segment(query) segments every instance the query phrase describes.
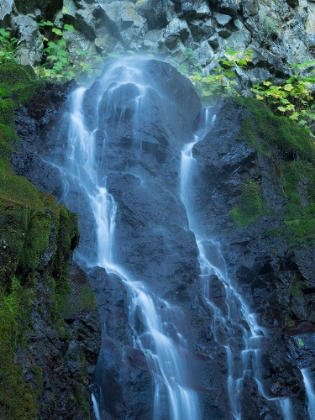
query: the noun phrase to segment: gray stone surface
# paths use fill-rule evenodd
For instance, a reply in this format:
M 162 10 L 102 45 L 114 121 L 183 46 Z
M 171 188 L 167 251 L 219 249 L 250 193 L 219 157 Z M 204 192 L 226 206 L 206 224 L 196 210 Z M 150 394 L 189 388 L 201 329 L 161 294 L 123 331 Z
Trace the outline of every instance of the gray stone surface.
M 11 13 L 13 5 L 13 0 L 2 0 L 0 6 L 0 21 L 4 19 L 7 15 Z

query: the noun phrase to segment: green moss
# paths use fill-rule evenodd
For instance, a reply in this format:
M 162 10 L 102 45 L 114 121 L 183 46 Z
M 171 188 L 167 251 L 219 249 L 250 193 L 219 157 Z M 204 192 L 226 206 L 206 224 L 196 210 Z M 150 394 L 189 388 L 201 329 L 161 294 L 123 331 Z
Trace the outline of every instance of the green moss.
M 26 333 L 31 327 L 31 318 L 37 287 L 36 283 L 30 284 L 27 271 L 31 272 L 35 279 L 38 274 L 40 257 L 44 251 L 50 247 L 49 253 L 56 254 L 57 241 L 62 248 L 58 252 L 63 254 L 62 259 L 58 253 L 58 260 L 62 266 L 58 268 L 62 274 L 68 271 L 68 265 L 72 250 L 67 247 L 74 246 L 75 240 L 73 235 L 77 233 L 76 218 L 63 206 L 58 205 L 55 199 L 49 195 L 37 193 L 35 197 L 34 207 L 30 207 L 27 199 L 27 205 L 6 200 L 0 196 L 0 316 L 0 358 L 1 362 L 0 377 L 0 418 L 28 420 L 36 418 L 36 400 L 41 396 L 42 388 L 42 377 L 40 368 L 33 374 L 32 387 L 23 381 L 23 369 L 14 363 L 15 352 L 18 347 L 22 347 L 27 344 Z M 52 313 L 51 320 L 56 323 L 55 328 L 59 335 L 67 341 L 70 337 L 67 326 L 60 316 L 56 299 L 55 290 L 59 287 L 64 291 L 69 280 L 62 278 L 62 288 L 60 284 L 60 278 L 56 279 L 49 277 L 45 285 L 46 301 L 51 301 Z M 21 277 L 21 284 L 16 278 L 11 283 L 11 279 L 16 274 Z
M 96 300 L 95 294 L 89 284 L 76 284 L 72 289 L 70 293 L 61 295 L 58 296 L 58 308 L 61 313 L 64 317 L 70 317 L 75 315 L 79 313 L 84 313 L 94 311 L 97 309 Z
M 315 244 L 315 146 L 307 130 L 300 127 L 293 121 L 288 118 L 275 116 L 262 102 L 252 98 L 237 98 L 237 103 L 251 111 L 251 116 L 243 120 L 240 132 L 241 139 L 256 147 L 258 152 L 263 154 L 273 161 L 277 174 L 279 183 L 283 192 L 283 196 L 286 202 L 282 209 L 277 212 L 284 222 L 283 227 L 269 230 L 267 235 L 283 235 L 291 245 L 304 245 Z M 238 226 L 246 226 L 246 222 L 242 220 L 242 210 L 238 207 L 231 211 L 231 216 Z M 258 215 L 259 204 L 256 200 L 256 207 Z
M 297 156 L 311 162 L 315 163 L 315 147 L 312 141 L 309 133 L 305 128 L 301 128 L 298 124 L 288 118 L 275 116 L 269 108 L 262 102 L 252 98 L 237 98 L 236 101 L 250 111 L 255 118 L 252 122 L 252 131 L 255 135 L 250 134 L 249 120 L 245 120 L 243 129 L 247 134 L 248 141 L 252 144 L 262 142 L 261 145 L 265 151 L 267 145 L 272 146 L 277 146 L 287 158 L 292 158 L 292 156 Z
M 287 201 L 279 213 L 283 218 L 285 227 L 276 229 L 273 233 L 277 235 L 285 235 L 292 246 L 293 245 L 300 246 L 315 245 L 315 166 L 310 162 L 302 160 L 296 162 L 294 161 L 283 163 L 281 168 L 282 174 L 284 195 Z
M 26 104 L 33 97 L 35 93 L 42 85 L 40 81 L 36 79 L 36 75 L 30 66 L 26 67 L 15 63 L 6 63 L 1 65 L 0 70 L 0 89 L 5 91 L 6 95 L 11 97 L 15 104 Z
M 15 103 L 12 99 L 8 98 L 10 99 L 0 99 L 0 123 L 12 127 L 14 124 L 14 111 L 16 107 Z
M 297 282 L 293 282 L 291 285 L 290 289 L 290 293 L 292 297 L 296 298 L 304 296 L 303 295 L 303 290 L 302 292 L 303 286 Z
M 33 184 L 32 184 L 25 178 L 15 175 L 11 168 L 6 165 L 0 161 L 0 202 L 4 200 L 16 203 L 21 204 L 34 208 L 42 209 L 43 205 L 41 199 L 41 197 Z
M 37 366 L 32 366 L 31 369 L 30 369 L 33 376 L 33 381 L 32 379 L 34 392 L 36 399 L 40 399 L 42 395 L 43 389 L 44 380 L 43 377 L 43 372 L 41 368 Z
M 33 212 L 28 226 L 27 237 L 26 235 L 23 251 L 21 254 L 19 262 L 19 266 L 23 273 L 30 271 L 34 272 L 38 265 L 40 257 L 44 251 L 48 248 L 49 244 L 49 239 L 51 227 L 51 217 L 49 213 L 43 212 Z
M 10 127 L 6 125 L 0 123 L 0 158 L 5 165 L 10 166 L 10 159 L 12 152 L 13 147 L 12 149 L 11 141 L 15 140 L 19 139 L 18 138 L 14 130 Z
M 7 419 L 28 420 L 35 419 L 36 411 L 36 405 L 34 392 L 31 386 L 27 384 L 23 381 L 23 369 L 14 362 L 14 356 L 16 345 L 25 346 L 25 333 L 29 327 L 32 305 L 32 291 L 24 289 L 15 278 L 12 283 L 11 292 L 5 297 L 2 293 L 0 296 L 0 315 L 1 319 L 0 328 L 0 358 L 1 362 L 0 377 L 0 418 Z
M 229 212 L 235 224 L 240 228 L 244 228 L 251 223 L 256 220 L 263 211 L 263 202 L 261 196 L 260 185 L 253 183 L 244 183 L 242 193 L 238 205 Z
M 68 262 L 71 257 L 73 249 L 75 248 L 78 243 L 79 237 L 77 215 L 73 214 L 65 206 L 60 206 L 59 211 L 60 224 L 56 240 L 57 249 L 53 259 L 52 270 L 53 277 L 56 279 L 56 293 L 63 294 L 69 292 L 70 288 L 68 281 L 69 277 L 69 266 Z
M 63 319 L 59 317 L 56 321 L 55 324 L 55 328 L 59 336 L 66 341 L 70 341 L 71 340 L 71 336 L 68 330 L 68 326 Z
M 31 328 L 31 318 L 38 290 L 37 279 L 45 282 L 45 301 L 51 309 L 41 308 L 38 300 L 38 310 L 44 314 L 48 313 L 48 322 L 56 323 L 55 328 L 59 335 L 68 341 L 70 338 L 67 326 L 61 318 L 56 299 L 56 291 L 66 293 L 69 289 L 68 277 L 69 271 L 69 261 L 79 236 L 76 216 L 72 214 L 63 206 L 58 205 L 54 197 L 41 193 L 26 179 L 15 175 L 11 167 L 10 158 L 13 149 L 12 141 L 18 139 L 14 129 L 14 111 L 19 104 L 26 104 L 42 85 L 36 79 L 33 70 L 13 63 L 7 63 L 0 66 L 0 320 L 0 358 L 1 362 L 0 377 L 0 419 L 35 420 L 37 411 L 36 400 L 41 399 L 43 387 L 43 373 L 40 367 L 32 365 L 28 373 L 29 385 L 23 381 L 23 369 L 14 362 L 16 350 L 27 345 L 27 333 Z M 44 270 L 46 274 L 47 282 L 40 278 Z

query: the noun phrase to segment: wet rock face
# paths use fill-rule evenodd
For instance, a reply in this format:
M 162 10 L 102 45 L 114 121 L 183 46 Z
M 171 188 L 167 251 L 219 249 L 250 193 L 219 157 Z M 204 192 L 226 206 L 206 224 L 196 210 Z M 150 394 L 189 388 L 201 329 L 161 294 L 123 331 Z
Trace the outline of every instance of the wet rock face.
M 168 298 L 174 297 L 178 290 L 198 277 L 199 271 L 197 260 L 198 253 L 192 232 L 187 231 L 188 225 L 184 208 L 173 195 L 163 189 L 159 184 L 148 182 L 141 183 L 139 179 L 129 175 L 109 175 L 108 180 L 108 188 L 118 205 L 118 212 L 116 222 L 116 250 L 118 262 L 124 266 L 139 280 L 145 281 L 158 295 Z
M 136 418 L 151 419 L 153 408 L 152 402 L 154 393 L 153 379 L 150 372 L 143 352 L 133 347 L 132 332 L 129 323 L 129 312 L 128 308 L 129 302 L 125 286 L 118 276 L 106 274 L 104 269 L 96 268 L 89 271 L 89 279 L 96 294 L 100 311 L 100 320 L 104 327 L 102 333 L 102 343 L 98 359 L 98 367 L 94 374 L 92 391 L 99 400 L 102 418 L 109 418 L 118 419 L 123 418 L 130 413 L 135 413 Z
M 186 323 L 182 328 L 189 330 L 189 334 L 194 335 L 194 314 L 191 310 L 190 299 L 194 296 L 199 269 L 197 248 L 193 234 L 188 229 L 188 220 L 178 194 L 181 149 L 193 136 L 195 121 L 201 108 L 200 101 L 189 82 L 177 72 L 170 65 L 152 60 L 140 62 L 146 68 L 140 83 L 120 83 L 123 79 L 119 78 L 99 97 L 102 87 L 102 76 L 86 91 L 83 106 L 86 111 L 87 125 L 96 132 L 96 143 L 100 179 L 107 176 L 107 188 L 117 204 L 116 227 L 116 260 L 123 265 L 134 279 L 146 282 L 148 288 L 170 302 L 182 304 Z M 119 277 L 107 274 L 100 268 L 87 273 L 93 288 L 97 294 L 101 320 L 104 329 L 95 382 L 95 393 L 100 399 L 105 415 L 119 420 L 129 413 L 135 413 L 135 418 L 152 419 L 154 383 L 143 352 L 134 348 L 131 328 L 129 324 L 129 298 L 125 286 Z M 62 187 L 59 170 L 53 166 L 63 165 L 68 133 L 69 110 L 66 106 L 61 107 L 64 113 L 57 127 L 48 117 L 46 126 L 40 124 L 49 112 L 43 111 L 35 122 L 25 109 L 18 114 L 20 132 L 26 129 L 26 122 L 33 121 L 30 127 L 29 143 L 15 155 L 14 162 L 17 170 L 32 179 L 40 189 L 53 191 L 57 196 L 62 197 Z M 94 228 L 87 202 L 73 192 L 70 201 L 81 216 L 81 230 L 82 240 L 79 246 L 81 254 L 91 256 L 95 243 Z M 210 401 L 202 378 L 196 378 L 196 388 L 203 386 L 205 403 Z M 196 364 L 201 372 L 204 364 L 208 363 L 207 373 L 212 365 L 202 358 Z M 143 329 L 140 311 L 136 323 L 138 330 Z M 123 71 L 123 66 L 115 68 L 115 78 Z M 139 104 L 138 98 L 141 93 L 143 102 Z M 49 109 L 54 109 L 54 105 L 49 102 Z M 44 163 L 50 160 L 54 165 Z M 108 385 L 113 392 L 108 393 Z M 97 102 L 101 105 L 94 109 Z
M 314 331 L 314 308 L 310 302 L 312 294 L 313 274 L 315 270 L 314 262 L 308 258 L 314 253 L 313 247 L 307 247 L 303 251 L 293 247 L 281 237 L 273 237 L 266 234 L 268 230 L 283 225 L 283 217 L 277 213 L 285 203 L 276 167 L 258 151 L 256 146 L 242 140 L 242 131 L 243 123 L 250 115 L 249 110 L 236 104 L 226 103 L 218 110 L 216 123 L 210 133 L 194 147 L 194 155 L 198 163 L 199 173 L 195 180 L 197 187 L 195 198 L 196 205 L 195 209 L 208 234 L 220 240 L 229 275 L 249 306 L 251 311 L 256 314 L 259 324 L 268 329 L 269 335 L 268 339 L 264 339 L 261 351 L 262 364 L 261 375 L 266 394 L 271 398 L 278 396 L 291 398 L 294 413 L 297 418 L 304 418 L 303 409 L 305 394 L 300 368 L 306 365 L 314 370 L 315 359 L 308 356 Z M 239 202 L 244 186 L 248 182 L 256 183 L 261 186 L 264 199 L 273 213 L 259 216 L 256 221 L 242 228 L 237 228 L 230 212 Z M 247 377 L 242 391 L 241 402 L 244 418 L 258 418 L 264 410 L 268 410 L 270 418 L 278 418 L 271 405 L 266 407 L 257 390 L 257 384 Z M 220 291 L 216 288 L 212 292 L 215 299 L 220 298 Z M 277 151 L 275 155 L 280 163 L 282 158 Z
M 135 279 L 145 281 L 152 292 L 180 307 L 185 317 L 183 329 L 190 344 L 187 358 L 194 367 L 193 387 L 198 390 L 203 419 L 229 419 L 226 350 L 223 343 L 226 330 L 218 327 L 216 340 L 210 330 L 213 314 L 205 301 L 198 279 L 199 267 L 195 238 L 188 229 L 187 217 L 179 196 L 180 153 L 183 145 L 191 140 L 200 109 L 200 102 L 189 84 L 169 65 L 151 60 L 142 64 L 147 69 L 140 83 L 131 82 L 109 84 L 109 88 L 102 93 L 102 76 L 86 91 L 83 106 L 86 112 L 86 125 L 95 132 L 100 178 L 107 177 L 107 188 L 117 204 L 115 257 Z M 280 238 L 266 235 L 267 230 L 285 224 L 277 212 L 285 205 L 276 165 L 244 136 L 244 122 L 254 117 L 249 109 L 236 103 L 228 102 L 219 106 L 214 127 L 192 150 L 198 166 L 193 182 L 196 187 L 191 197 L 195 211 L 206 235 L 221 242 L 228 275 L 252 312 L 256 314 L 260 326 L 268 330 L 268 336 L 261 340 L 261 365 L 258 373 L 268 399 L 291 397 L 296 418 L 304 418 L 305 394 L 300 368 L 315 366 L 312 335 L 314 331 L 314 274 L 313 249 L 293 250 Z M 132 330 L 129 323 L 129 297 L 122 280 L 116 275 L 108 275 L 103 268 L 85 269 L 97 296 L 101 322 L 104 327 L 93 392 L 101 402 L 104 418 L 120 419 L 135 412 L 135 418 L 152 419 L 154 384 L 143 353 L 133 348 Z M 58 99 L 47 107 L 23 109 L 17 114 L 19 132 L 31 140 L 14 156 L 16 170 L 30 178 L 41 188 L 62 197 L 63 188 L 58 171 L 43 161 L 50 161 L 63 165 L 68 131 L 69 105 L 61 105 L 63 96 L 56 93 L 51 96 Z M 278 420 L 280 411 L 274 404 L 262 397 L 252 376 L 246 374 L 240 396 L 242 416 L 248 420 L 265 416 Z M 244 184 L 259 186 L 264 201 L 271 212 L 262 213 L 241 229 L 237 227 L 229 211 L 237 206 L 244 191 Z M 87 201 L 72 192 L 71 201 L 82 218 L 80 252 L 90 255 L 95 237 L 92 218 L 89 214 Z M 209 289 L 214 303 L 223 313 L 227 311 L 225 302 L 226 290 L 214 274 Z M 236 355 L 244 348 L 241 314 L 233 320 L 240 325 L 228 342 Z M 205 251 L 218 266 L 222 263 L 215 246 L 205 243 Z M 49 115 L 55 115 L 59 120 L 58 109 L 62 107 L 64 115 L 58 126 Z M 140 332 L 143 325 L 140 311 L 136 312 L 136 329 Z M 119 65 L 115 70 L 122 82 L 123 68 Z M 144 86 L 146 90 L 144 106 L 139 100 Z M 277 148 L 276 159 L 285 159 Z M 237 359 L 234 364 L 241 369 L 241 362 Z

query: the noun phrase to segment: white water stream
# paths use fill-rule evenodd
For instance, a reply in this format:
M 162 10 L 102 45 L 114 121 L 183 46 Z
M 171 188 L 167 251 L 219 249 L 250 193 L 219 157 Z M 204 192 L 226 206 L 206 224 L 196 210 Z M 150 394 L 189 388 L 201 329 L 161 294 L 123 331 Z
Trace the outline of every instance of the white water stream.
M 82 109 L 84 99 L 85 89 L 80 87 L 72 95 L 71 121 L 66 148 L 66 161 L 59 168 L 63 175 L 65 187 L 63 201 L 71 207 L 68 201 L 68 195 L 74 188 L 85 197 L 91 212 L 96 236 L 96 248 L 90 255 L 78 255 L 86 265 L 103 267 L 107 272 L 117 275 L 123 282 L 130 298 L 129 307 L 129 321 L 133 334 L 134 347 L 140 350 L 144 353 L 154 381 L 154 399 L 153 420 L 198 420 L 202 418 L 197 392 L 191 386 L 191 374 L 187 356 L 188 350 L 182 333 L 177 326 L 183 324 L 180 310 L 152 293 L 145 284 L 132 277 L 128 271 L 115 261 L 115 222 L 118 209 L 115 200 L 106 187 L 106 168 L 98 168 L 98 159 L 95 155 L 96 127 L 86 124 Z M 185 146 L 182 152 L 180 174 L 180 197 L 186 209 L 190 230 L 194 233 L 199 251 L 199 260 L 204 303 L 212 314 L 212 322 L 209 326 L 216 342 L 225 349 L 228 372 L 227 377 L 227 387 L 230 405 L 231 419 L 241 420 L 240 392 L 246 375 L 252 376 L 256 382 L 261 395 L 276 405 L 284 420 L 299 420 L 293 418 L 291 404 L 289 398 L 270 398 L 265 394 L 260 376 L 261 368 L 260 347 L 267 333 L 257 322 L 242 298 L 232 285 L 227 273 L 226 265 L 218 243 L 206 236 L 194 212 L 193 193 L 197 165 L 192 153 L 194 145 L 203 139 L 215 122 L 212 108 L 205 108 L 200 126 L 193 141 Z M 99 98 L 95 103 L 93 112 L 97 116 L 101 98 L 106 94 L 106 108 L 109 114 L 113 107 L 112 98 L 117 88 L 124 84 L 131 84 L 137 87 L 139 94 L 136 100 L 136 107 L 139 113 L 145 107 L 147 86 L 143 84 L 141 66 L 130 60 L 121 60 L 108 69 L 100 83 Z M 315 418 L 315 396 L 308 370 L 302 369 L 308 400 L 308 411 L 310 419 Z M 212 276 L 216 276 L 225 291 L 224 305 L 217 306 L 212 298 L 210 284 Z M 97 420 L 103 420 L 94 394 L 92 400 Z M 142 327 L 140 332 L 136 327 L 136 320 L 141 310 Z M 235 336 L 241 337 L 242 345 L 241 351 L 236 343 Z M 133 147 L 141 148 L 141 138 L 134 141 Z M 140 130 L 135 119 L 133 130 Z M 119 79 L 116 75 L 119 66 Z
M 307 396 L 307 409 L 309 416 L 310 420 L 311 420 L 315 419 L 315 393 L 314 378 L 314 374 L 311 373 L 309 369 L 305 368 L 300 370 L 302 371 L 301 372 L 304 380 L 305 388 Z
M 129 321 L 133 331 L 135 348 L 141 349 L 145 355 L 155 383 L 153 420 L 157 420 L 167 418 L 171 420 L 200 420 L 199 404 L 197 393 L 189 387 L 190 381 L 190 375 L 186 360 L 186 344 L 181 334 L 173 323 L 172 333 L 169 332 L 168 324 L 181 317 L 180 311 L 156 296 L 149 290 L 145 284 L 131 277 L 125 268 L 116 263 L 113 250 L 115 235 L 115 221 L 117 206 L 112 195 L 108 193 L 106 186 L 106 179 L 100 178 L 97 160 L 95 153 L 95 128 L 90 128 L 84 123 L 85 117 L 82 112 L 85 89 L 80 87 L 72 95 L 71 123 L 69 131 L 67 147 L 67 155 L 65 164 L 61 169 L 66 186 L 63 200 L 67 203 L 67 194 L 73 185 L 85 196 L 89 202 L 95 225 L 97 246 L 95 260 L 83 255 L 80 257 L 90 266 L 96 266 L 103 267 L 109 273 L 115 274 L 123 281 L 130 297 L 129 309 L 130 307 Z M 101 81 L 99 99 L 105 94 L 108 99 L 107 106 L 109 110 L 113 107 L 111 100 L 116 88 L 124 84 L 131 83 L 138 88 L 141 93 L 137 99 L 137 107 L 141 113 L 141 106 L 145 106 L 146 87 L 142 83 L 141 66 L 127 60 L 121 60 L 109 69 Z M 143 327 L 141 333 L 135 328 L 136 311 L 138 317 L 140 308 Z M 100 412 L 95 396 L 92 397 L 96 418 L 100 419 Z M 101 99 L 95 102 L 96 114 Z M 138 142 L 134 147 L 140 147 L 142 143 Z M 116 71 L 119 65 L 119 79 Z
M 255 380 L 261 394 L 266 400 L 273 401 L 279 408 L 284 420 L 293 420 L 290 398 L 270 398 L 265 394 L 260 376 L 261 368 L 260 350 L 262 342 L 268 335 L 267 330 L 257 324 L 255 315 L 251 312 L 242 298 L 232 285 L 227 273 L 225 261 L 220 250 L 220 244 L 205 235 L 194 211 L 193 196 L 193 180 L 197 170 L 197 163 L 192 154 L 193 147 L 208 133 L 215 122 L 215 116 L 212 108 L 205 108 L 203 116 L 200 123 L 200 127 L 195 136 L 194 141 L 184 147 L 182 152 L 180 193 L 181 199 L 186 208 L 189 221 L 189 226 L 195 235 L 199 251 L 199 260 L 201 273 L 200 277 L 204 292 L 204 299 L 212 314 L 212 322 L 210 328 L 216 342 L 225 348 L 228 371 L 227 387 L 229 398 L 231 415 L 234 420 L 241 420 L 240 394 L 243 386 L 243 381 L 246 375 L 252 376 Z M 212 299 L 210 291 L 210 284 L 213 274 L 221 282 L 225 291 L 225 300 L 224 307 L 217 306 Z M 243 341 L 243 347 L 240 352 L 236 342 L 236 336 L 241 336 Z

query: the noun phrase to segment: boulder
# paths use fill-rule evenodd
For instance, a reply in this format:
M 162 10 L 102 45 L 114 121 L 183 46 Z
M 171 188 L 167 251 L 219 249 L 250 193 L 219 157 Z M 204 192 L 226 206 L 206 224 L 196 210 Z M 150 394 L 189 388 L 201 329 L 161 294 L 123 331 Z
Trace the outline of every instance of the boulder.
M 145 0 L 143 1 L 137 1 L 135 6 L 137 13 L 147 20 L 149 30 L 157 30 L 164 27 L 176 16 L 174 12 L 174 7 L 169 1 L 165 0 Z
M 40 63 L 43 52 L 43 40 L 41 35 L 40 35 L 38 26 L 35 20 L 31 17 L 27 15 L 20 15 L 11 18 L 11 23 L 12 27 L 16 32 L 19 39 L 19 43 L 15 54 L 20 64 L 25 65 L 35 65 Z
M 188 25 L 185 20 L 181 20 L 177 18 L 175 18 L 166 26 L 164 34 L 165 42 L 168 48 L 172 49 L 176 46 L 178 41 L 180 40 L 183 42 L 189 37 L 190 33 L 190 31 Z
M 13 0 L 3 0 L 0 5 L 0 21 L 4 19 L 7 15 L 11 13 L 13 5 Z
M 223 13 L 214 12 L 214 17 L 219 26 L 226 26 L 227 24 L 231 22 L 232 18 L 230 15 L 222 14 Z
M 210 6 L 223 13 L 225 13 L 231 16 L 236 17 L 240 8 L 241 0 L 209 0 Z
M 143 26 L 144 20 L 141 16 L 137 14 L 134 3 L 130 1 L 124 2 L 118 1 L 114 1 L 110 3 L 100 3 L 100 9 L 104 11 L 105 20 L 112 30 L 114 34 L 118 35 L 122 29 L 124 30 L 132 26 L 139 28 Z

